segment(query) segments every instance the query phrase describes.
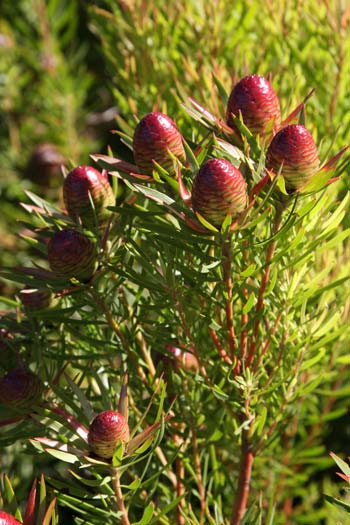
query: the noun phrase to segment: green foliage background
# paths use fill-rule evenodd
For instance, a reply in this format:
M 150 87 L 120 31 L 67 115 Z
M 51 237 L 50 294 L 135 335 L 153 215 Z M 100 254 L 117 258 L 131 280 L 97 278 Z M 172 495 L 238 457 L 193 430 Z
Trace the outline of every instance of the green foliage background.
M 16 235 L 20 228 L 17 220 L 25 217 L 17 202 L 26 198 L 23 190 L 30 189 L 60 202 L 60 189 L 43 187 L 27 178 L 25 168 L 33 148 L 44 141 L 56 144 L 68 164 L 88 163 L 88 153 L 104 152 L 109 143 L 115 155 L 132 159 L 131 153 L 107 130 L 119 126 L 133 128 L 137 119 L 152 110 L 164 111 L 176 120 L 187 140 L 197 142 L 205 136 L 204 127 L 193 127 L 180 102 L 191 96 L 216 115 L 224 116 L 224 107 L 213 74 L 228 92 L 234 82 L 248 73 L 272 74 L 272 83 L 280 99 L 284 117 L 314 88 L 315 92 L 307 104 L 307 123 L 319 147 L 322 160 L 349 142 L 350 114 L 349 82 L 350 70 L 350 10 L 346 1 L 218 1 L 191 0 L 170 2 L 137 0 L 104 0 L 93 2 L 54 0 L 20 0 L 16 3 L 5 0 L 0 5 L 0 146 L 2 154 L 0 173 L 0 193 L 3 204 L 0 220 L 0 262 L 6 265 L 29 264 L 33 257 Z M 322 500 L 322 493 L 337 495 L 340 491 L 328 453 L 331 449 L 341 456 L 346 454 L 350 430 L 348 415 L 348 336 L 343 329 L 348 321 L 349 301 L 349 245 L 345 232 L 349 226 L 349 205 L 345 200 L 343 211 L 333 225 L 325 218 L 324 230 L 328 244 L 321 238 L 307 257 L 300 258 L 299 270 L 306 272 L 312 266 L 308 279 L 301 289 L 296 282 L 291 285 L 297 307 L 308 296 L 312 297 L 310 308 L 323 330 L 318 332 L 301 387 L 307 389 L 289 409 L 274 412 L 285 424 L 274 454 L 258 459 L 259 476 L 253 482 L 256 499 L 263 493 L 264 505 L 271 505 L 268 515 L 271 523 L 330 524 L 344 517 Z M 67 325 L 69 350 L 76 351 L 80 337 L 78 369 L 84 370 L 91 357 L 91 340 L 99 342 L 93 351 L 109 373 L 103 357 L 114 342 L 111 330 L 90 325 L 87 314 L 83 319 L 87 334 L 84 339 L 77 324 Z M 25 494 L 32 477 L 31 461 L 17 461 L 23 445 L 16 445 L 3 455 L 1 468 L 9 474 L 20 493 Z M 346 173 L 340 183 L 330 189 L 324 209 L 334 211 L 349 189 L 348 177 Z M 208 465 L 216 465 L 213 443 L 219 443 L 223 450 L 230 449 L 226 436 L 216 432 L 208 438 Z M 147 336 L 153 348 L 167 342 L 159 318 L 157 331 L 148 326 Z M 226 468 L 216 474 L 213 488 L 223 487 L 223 500 L 232 489 Z M 160 236 L 149 235 L 149 225 L 142 224 L 151 254 L 165 248 Z M 310 237 L 314 231 L 316 240 L 320 225 L 316 209 L 302 226 Z M 16 301 L 14 284 L 5 279 L 3 294 Z M 56 347 L 60 349 L 63 333 L 59 333 L 46 357 L 50 364 Z M 143 276 L 151 288 L 161 286 L 151 271 Z M 295 244 L 293 264 L 304 253 L 301 239 Z M 122 256 L 145 259 L 135 246 L 129 246 L 130 253 Z M 146 300 L 137 316 L 148 318 L 149 305 Z M 133 384 L 135 399 L 142 399 L 142 387 Z M 174 253 L 167 253 L 175 268 L 181 262 Z M 34 360 L 38 357 L 29 343 L 28 358 Z M 214 409 L 202 399 L 196 401 L 206 410 Z M 48 472 L 57 467 L 44 461 L 43 466 Z M 206 338 L 198 326 L 198 342 Z M 343 279 L 341 287 L 334 290 L 333 283 Z M 86 391 L 95 392 L 87 378 Z M 183 409 L 188 402 L 186 398 L 179 401 Z M 205 277 L 197 294 L 203 293 Z M 73 307 L 79 309 L 79 295 Z M 277 504 L 274 522 L 272 507 Z M 318 285 L 323 293 L 314 294 Z M 8 308 L 4 298 L 3 313 Z M 41 471 L 40 462 L 33 468 Z M 164 301 L 162 295 L 153 301 Z M 215 415 L 218 424 L 222 414 Z M 113 306 L 122 309 L 122 302 Z M 100 343 L 108 341 L 107 348 Z

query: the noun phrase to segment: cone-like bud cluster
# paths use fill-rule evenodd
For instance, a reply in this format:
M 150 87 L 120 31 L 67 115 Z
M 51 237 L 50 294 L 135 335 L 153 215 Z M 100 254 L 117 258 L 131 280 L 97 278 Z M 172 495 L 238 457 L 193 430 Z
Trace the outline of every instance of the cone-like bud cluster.
M 127 421 L 123 415 L 118 412 L 110 410 L 106 410 L 98 414 L 90 424 L 88 435 L 88 442 L 91 449 L 95 454 L 101 458 L 108 459 L 112 458 L 118 441 L 125 442 L 129 441 L 129 427 Z
M 26 287 L 19 292 L 21 301 L 24 308 L 28 313 L 35 313 L 35 312 L 47 309 L 51 306 L 52 296 L 51 292 L 46 289 L 33 289 L 29 287 Z
M 22 367 L 18 367 L 10 371 L 4 376 L 0 378 L 0 402 L 6 406 L 17 409 L 32 408 L 32 406 L 40 400 L 43 390 L 43 385 L 39 377 L 32 372 Z
M 89 227 L 102 223 L 109 213 L 106 207 L 114 205 L 115 201 L 112 189 L 107 178 L 97 170 L 89 166 L 78 166 L 68 173 L 63 186 L 63 196 L 66 207 L 69 214 L 74 220 L 80 219 L 83 225 Z
M 155 167 L 152 161 L 155 161 L 172 175 L 174 175 L 173 161 L 169 155 L 169 152 L 183 162 L 186 158 L 184 149 L 182 136 L 173 120 L 166 115 L 158 112 L 152 112 L 140 120 L 134 132 L 133 143 L 134 156 L 135 162 L 142 173 L 151 175 Z
M 236 216 L 244 210 L 248 203 L 248 199 L 246 183 L 240 171 L 227 160 L 220 158 L 207 160 L 209 161 L 202 165 L 194 181 L 192 191 L 192 206 L 194 211 L 200 214 L 213 225 L 220 226 L 227 215 Z
M 21 525 L 21 523 L 15 518 L 11 515 L 5 512 L 0 510 L 0 525 Z
M 293 124 L 281 129 L 275 136 L 271 142 L 267 152 L 266 163 L 266 168 L 277 174 L 283 164 L 282 173 L 284 178 L 287 191 L 293 191 L 298 189 L 310 180 L 319 169 L 319 160 L 317 147 L 309 131 L 303 125 L 297 124 Z
M 52 271 L 62 276 L 69 278 L 74 277 L 82 281 L 86 281 L 90 279 L 96 268 L 96 251 L 94 243 L 85 235 L 74 230 L 66 229 L 56 233 L 50 240 L 48 246 L 48 260 Z
M 238 82 L 232 90 L 227 104 L 226 119 L 228 125 L 237 131 L 231 114 L 238 118 L 241 111 L 244 123 L 252 133 L 262 135 L 268 126 L 273 121 L 273 127 L 276 131 L 280 123 L 280 106 L 278 98 L 272 86 L 268 80 L 261 76 L 257 75 L 251 75 L 245 77 Z

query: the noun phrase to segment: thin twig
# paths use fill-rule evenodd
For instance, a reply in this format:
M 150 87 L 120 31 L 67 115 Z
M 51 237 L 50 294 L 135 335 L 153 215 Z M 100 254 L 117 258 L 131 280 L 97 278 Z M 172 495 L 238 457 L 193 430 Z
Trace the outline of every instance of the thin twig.
M 275 239 L 273 238 L 270 242 L 267 249 L 265 264 L 265 270 L 262 277 L 255 312 L 256 319 L 253 331 L 253 336 L 245 366 L 250 367 L 254 358 L 257 346 L 261 318 L 260 317 L 264 304 L 265 294 L 267 286 L 268 285 L 270 276 L 272 259 L 274 255 L 277 243 Z M 272 231 L 272 237 L 274 237 L 278 230 L 281 224 L 283 209 L 279 206 L 276 210 Z
M 192 443 L 194 463 L 194 467 L 196 474 L 198 490 L 199 495 L 200 499 L 200 525 L 204 525 L 205 516 L 206 512 L 206 500 L 205 489 L 203 483 L 198 446 L 196 430 L 193 422 L 191 426 L 192 439 Z
M 120 484 L 120 474 L 117 468 L 112 468 L 112 481 L 118 510 L 122 513 L 121 521 L 122 525 L 131 525 L 128 517 L 128 513 L 124 503 L 124 500 Z
M 233 316 L 233 307 L 232 302 L 233 298 L 232 289 L 232 256 L 231 252 L 232 234 L 231 234 L 228 239 L 225 239 L 222 244 L 223 264 L 223 276 L 226 289 L 226 302 L 225 306 L 226 314 L 226 323 L 228 334 L 230 352 L 232 361 L 235 356 L 236 343 L 236 339 L 234 327 Z M 238 365 L 238 359 L 237 361 L 237 367 Z
M 130 358 L 133 362 L 136 368 L 138 374 L 144 384 L 148 386 L 148 381 L 146 376 L 144 372 L 138 363 L 130 348 L 127 340 L 119 324 L 115 320 L 110 310 L 104 301 L 96 291 L 90 289 L 90 292 L 97 305 L 105 316 L 106 319 L 109 325 L 116 334 L 120 340 L 122 344 L 124 349 L 127 353 Z

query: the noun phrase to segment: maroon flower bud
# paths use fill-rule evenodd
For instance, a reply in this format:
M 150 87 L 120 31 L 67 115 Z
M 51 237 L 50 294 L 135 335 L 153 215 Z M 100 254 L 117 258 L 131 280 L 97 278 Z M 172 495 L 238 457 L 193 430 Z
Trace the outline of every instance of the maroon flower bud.
M 134 159 L 141 172 L 150 175 L 155 167 L 152 161 L 154 160 L 171 174 L 174 175 L 173 161 L 169 155 L 169 151 L 176 157 L 183 162 L 186 158 L 181 135 L 173 120 L 166 115 L 158 112 L 152 112 L 141 119 L 136 128 L 134 134 L 133 141 Z
M 200 213 L 206 220 L 215 225 L 220 226 L 228 214 L 235 216 L 244 210 L 247 205 L 248 199 L 246 184 L 241 172 L 227 160 L 221 158 L 209 159 L 205 164 L 203 164 L 193 182 L 192 195 L 192 206 L 194 211 Z
M 236 127 L 233 121 L 232 114 L 239 119 L 239 112 L 241 112 L 244 123 L 253 134 L 264 134 L 267 126 L 274 118 L 274 129 L 277 129 L 280 123 L 280 107 L 278 98 L 270 83 L 264 77 L 257 75 L 251 75 L 245 77 L 238 82 L 232 90 L 228 101 L 226 115 L 227 124 L 237 131 Z
M 124 416 L 116 411 L 108 410 L 100 413 L 94 418 L 90 425 L 88 435 L 88 442 L 91 449 L 97 456 L 106 459 L 112 458 L 118 441 L 125 442 L 129 440 L 129 426 Z
M 39 377 L 31 371 L 22 367 L 18 367 L 8 372 L 5 376 L 0 378 L 0 402 L 9 407 L 18 409 L 22 409 L 26 408 L 31 409 L 33 405 L 39 401 L 43 391 L 43 385 Z
M 185 370 L 194 372 L 198 370 L 199 366 L 198 360 L 193 354 L 189 352 L 185 352 L 179 348 L 170 345 L 166 345 L 166 349 L 174 356 L 172 359 L 167 356 L 163 361 L 170 361 L 168 360 L 175 361 L 175 368 L 179 367 Z
M 69 278 L 75 277 L 80 280 L 85 281 L 90 279 L 96 268 L 96 251 L 94 243 L 86 236 L 74 230 L 66 229 L 56 233 L 49 242 L 48 247 L 48 259 L 52 271 L 62 276 Z
M 65 160 L 63 156 L 54 144 L 44 143 L 37 146 L 32 153 L 26 168 L 26 176 L 38 185 L 50 187 L 53 186 L 57 186 L 58 181 L 62 181 L 61 165 L 64 164 Z
M 21 525 L 21 523 L 16 519 L 12 516 L 4 511 L 1 511 L 0 509 L 0 525 Z
M 80 217 L 83 225 L 88 226 L 94 226 L 96 222 L 101 223 L 107 217 L 109 213 L 106 207 L 114 205 L 115 201 L 112 189 L 106 177 L 102 175 L 99 171 L 89 166 L 78 166 L 68 173 L 63 186 L 63 197 L 69 215 L 75 220 Z
M 33 289 L 29 287 L 26 287 L 19 292 L 21 301 L 24 308 L 28 313 L 34 313 L 38 311 L 48 309 L 51 305 L 52 299 L 52 295 L 50 291 L 46 289 Z
M 278 132 L 270 143 L 267 153 L 266 162 L 266 168 L 277 174 L 282 165 L 282 173 L 285 180 L 286 189 L 290 191 L 297 190 L 312 178 L 319 169 L 319 159 L 316 145 L 309 131 L 302 125 L 298 124 L 294 124 L 285 127 Z

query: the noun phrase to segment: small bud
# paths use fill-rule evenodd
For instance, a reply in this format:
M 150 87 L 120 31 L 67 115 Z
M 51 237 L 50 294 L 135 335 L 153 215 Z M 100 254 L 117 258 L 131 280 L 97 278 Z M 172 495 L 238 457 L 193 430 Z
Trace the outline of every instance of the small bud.
M 43 390 L 43 385 L 39 377 L 31 371 L 22 367 L 18 367 L 8 372 L 5 376 L 0 378 L 0 402 L 9 407 L 19 409 L 30 408 L 40 400 Z
M 106 459 L 112 458 L 116 447 L 119 441 L 126 442 L 129 440 L 129 426 L 124 416 L 118 412 L 109 410 L 100 413 L 94 418 L 90 425 L 88 435 L 88 442 L 91 449 L 97 456 Z
M 16 519 L 12 516 L 4 511 L 1 511 L 0 509 L 0 525 L 21 525 L 21 523 Z
M 69 278 L 74 277 L 82 281 L 86 281 L 90 279 L 96 268 L 96 251 L 94 243 L 85 235 L 74 230 L 66 229 L 56 233 L 50 240 L 48 246 L 48 260 L 52 271 L 62 276 Z
M 176 368 L 180 367 L 184 370 L 194 372 L 198 370 L 199 364 L 197 359 L 194 354 L 181 350 L 180 348 L 169 345 L 166 345 L 166 349 L 174 356 L 172 360 L 170 356 L 163 357 L 163 361 L 170 361 L 174 363 Z
M 108 216 L 109 212 L 106 207 L 114 205 L 115 201 L 112 189 L 106 177 L 97 170 L 89 166 L 78 166 L 68 173 L 63 185 L 63 196 L 66 207 L 69 214 L 74 220 L 80 219 L 85 226 L 94 226 L 96 222 L 101 223 Z
M 194 211 L 200 213 L 206 220 L 215 225 L 220 226 L 228 214 L 236 216 L 246 208 L 248 201 L 247 189 L 245 181 L 240 171 L 227 160 L 221 158 L 209 159 L 205 164 L 203 164 L 194 180 L 192 191 L 192 206 Z
M 227 124 L 231 127 L 236 130 L 236 127 L 233 121 L 232 114 L 239 119 L 239 112 L 241 112 L 244 123 L 254 135 L 263 135 L 269 123 L 274 119 L 274 129 L 278 129 L 280 122 L 280 106 L 278 98 L 272 86 L 268 80 L 261 76 L 257 75 L 251 75 L 245 77 L 238 82 L 232 90 L 228 101 L 226 115 Z
M 28 162 L 25 175 L 32 181 L 41 186 L 48 187 L 57 186 L 62 179 L 61 166 L 65 161 L 63 156 L 54 144 L 44 143 L 37 146 L 33 151 Z
M 48 309 L 51 305 L 52 299 L 52 295 L 50 291 L 44 288 L 40 289 L 33 289 L 29 287 L 26 287 L 19 292 L 22 305 L 27 313 L 33 313 L 44 310 Z
M 133 141 L 134 158 L 137 165 L 142 173 L 151 175 L 155 167 L 152 161 L 154 160 L 172 175 L 174 175 L 173 161 L 169 155 L 169 151 L 180 160 L 184 161 L 186 157 L 183 145 L 182 137 L 174 121 L 164 114 L 156 112 L 152 112 L 141 119 L 135 130 Z
M 285 180 L 285 184 L 287 191 L 293 191 L 298 189 L 310 180 L 319 169 L 319 159 L 316 145 L 309 131 L 302 125 L 298 124 L 294 124 L 285 127 L 278 132 L 270 143 L 267 153 L 266 162 L 266 168 L 277 174 L 282 166 L 282 174 Z

